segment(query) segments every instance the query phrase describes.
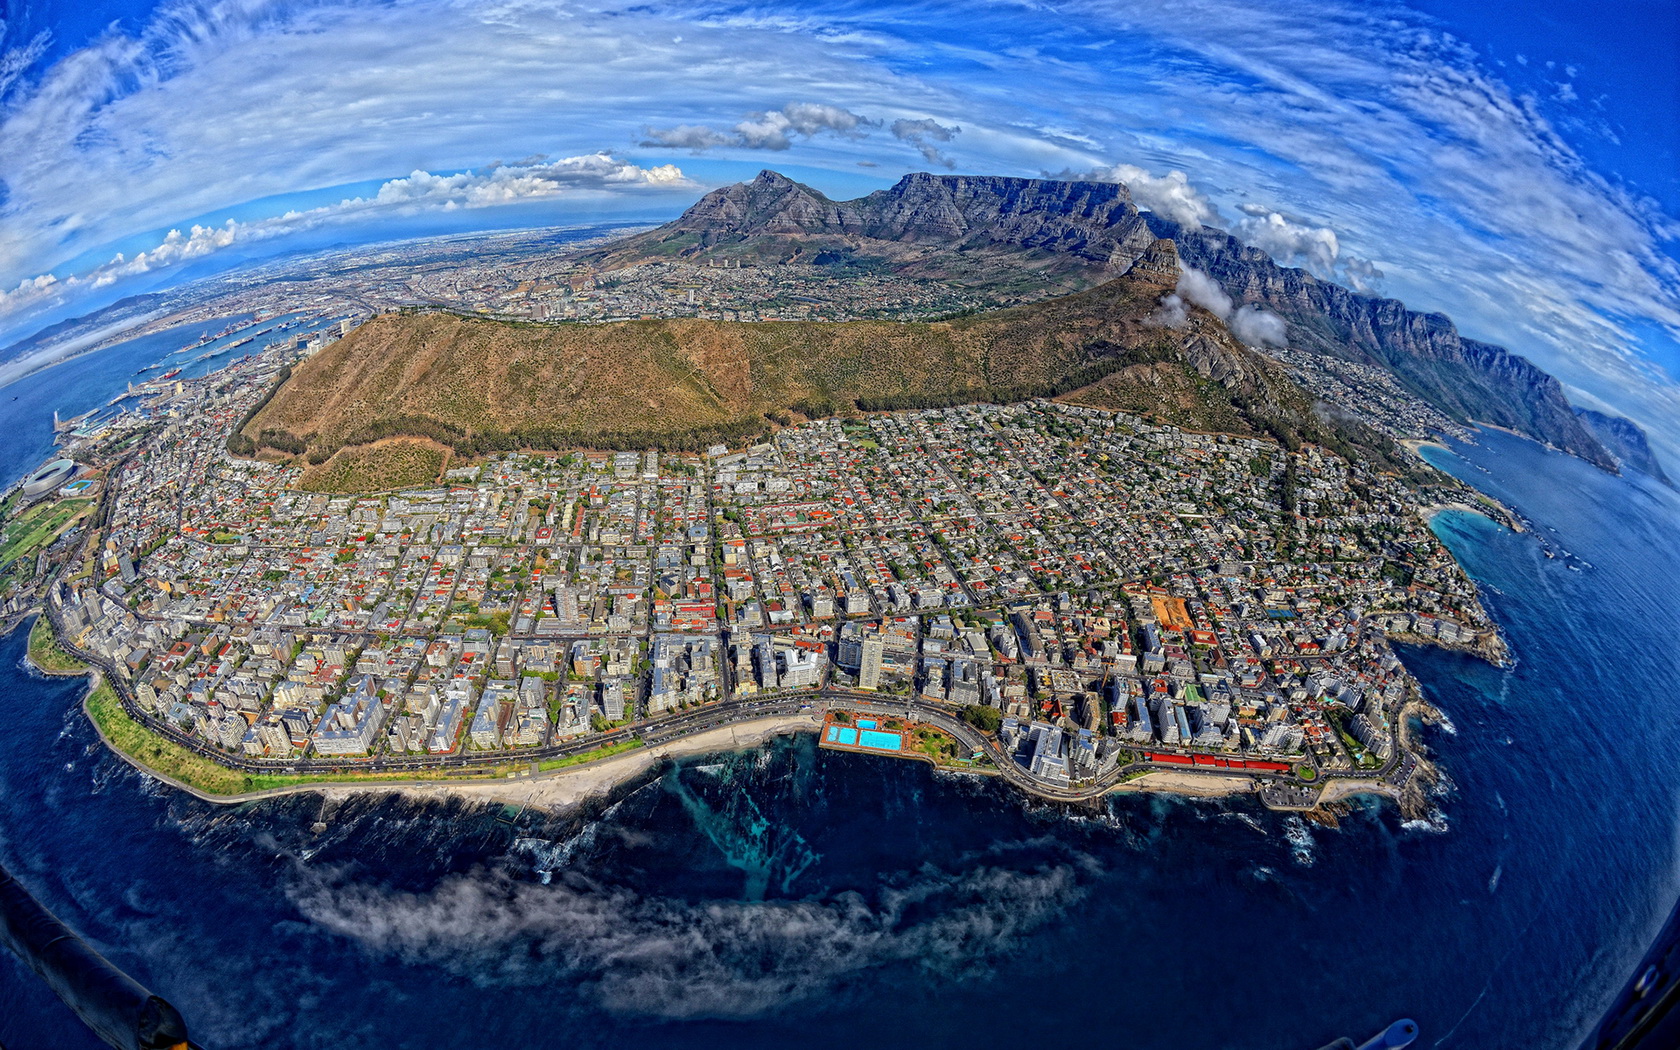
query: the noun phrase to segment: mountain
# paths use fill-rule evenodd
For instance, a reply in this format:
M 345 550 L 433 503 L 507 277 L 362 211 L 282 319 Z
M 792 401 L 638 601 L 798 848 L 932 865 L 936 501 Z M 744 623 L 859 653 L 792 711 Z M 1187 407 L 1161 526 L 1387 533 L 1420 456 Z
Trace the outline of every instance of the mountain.
M 1527 360 L 1494 345 L 1463 338 L 1445 315 L 1412 311 L 1396 300 L 1364 295 L 1277 262 L 1220 230 L 1187 228 L 1138 209 L 1124 185 L 982 176 L 911 174 L 889 189 L 840 202 L 767 170 L 751 181 L 712 191 L 670 224 L 602 249 L 592 259 L 607 268 L 655 259 L 684 258 L 727 262 L 790 261 L 877 268 L 1025 296 L 1086 287 L 1125 273 L 1157 239 L 1172 240 L 1182 261 L 1213 276 L 1236 302 L 1262 304 L 1287 320 L 1291 343 L 1316 352 L 1387 369 L 1408 389 L 1456 420 L 1504 426 L 1615 471 L 1617 461 L 1574 413 L 1556 380 Z
M 162 293 L 146 293 L 126 297 L 88 314 L 54 323 L 0 349 L 0 364 L 17 360 L 37 351 L 78 339 L 88 342 L 102 333 L 126 322 L 136 322 L 167 307 L 170 297 Z
M 1643 473 L 1671 487 L 1675 484 L 1665 473 L 1649 443 L 1645 432 L 1634 422 L 1623 417 L 1611 415 L 1584 408 L 1577 407 L 1575 411 L 1578 417 L 1619 462 L 1622 467 Z
M 731 262 L 801 262 L 889 269 L 902 274 L 1042 296 L 1047 291 L 1079 290 L 1121 273 L 1156 239 L 1142 221 L 1126 187 L 1117 184 L 963 176 L 907 175 L 893 188 L 848 201 L 833 201 L 817 191 L 769 170 L 752 180 L 710 192 L 672 223 L 600 249 L 593 258 L 605 268 L 658 258 L 701 258 Z
M 1387 369 L 1408 390 L 1458 421 L 1488 423 L 1515 431 L 1576 455 L 1612 472 L 1618 470 L 1615 459 L 1578 418 L 1555 377 L 1502 347 L 1462 337 L 1445 314 L 1410 311 L 1398 300 L 1360 294 L 1296 268 L 1279 266 L 1264 252 L 1215 229 L 1190 230 L 1151 216 L 1148 224 L 1175 241 L 1186 264 L 1211 275 L 1236 302 L 1260 304 L 1288 320 L 1290 344 L 1330 356 Z
M 327 489 L 381 488 L 435 478 L 445 449 L 468 455 L 513 448 L 630 447 L 697 449 L 719 440 L 738 440 L 799 416 L 1060 396 L 1090 406 L 1122 409 L 1193 429 L 1316 443 L 1399 470 L 1405 469 L 1390 442 L 1356 423 L 1321 412 L 1278 363 L 1238 342 L 1218 319 L 1197 309 L 1176 329 L 1153 322 L 1160 298 L 1179 276 L 1174 246 L 1164 240 L 1150 247 L 1133 273 L 1081 293 L 943 322 L 731 322 L 678 319 L 587 325 L 531 325 L 438 313 L 383 314 L 301 363 L 229 441 L 233 452 L 309 463 L 305 486 Z

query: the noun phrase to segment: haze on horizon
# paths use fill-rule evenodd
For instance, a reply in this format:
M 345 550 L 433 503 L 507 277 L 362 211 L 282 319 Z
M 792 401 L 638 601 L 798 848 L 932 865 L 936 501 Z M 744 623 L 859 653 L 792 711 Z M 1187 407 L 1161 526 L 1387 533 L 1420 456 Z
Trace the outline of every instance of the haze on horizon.
M 1672 113 L 1680 88 L 1672 47 L 1680 16 L 1657 2 L 1589 12 L 1561 2 L 1468 13 L 1393 3 L 1191 1 L 1166 11 L 1144 3 L 1042 5 L 818 4 L 795 16 L 744 5 L 259 1 L 39 3 L 10 7 L 0 35 L 0 345 L 133 293 L 297 248 L 434 233 L 672 216 L 707 189 L 774 168 L 840 198 L 869 192 L 912 170 L 1123 180 L 1143 208 L 1229 230 L 1290 266 L 1451 315 L 1466 334 L 1510 346 L 1560 377 L 1578 402 L 1634 417 L 1673 458 L 1680 447 L 1680 180 Z

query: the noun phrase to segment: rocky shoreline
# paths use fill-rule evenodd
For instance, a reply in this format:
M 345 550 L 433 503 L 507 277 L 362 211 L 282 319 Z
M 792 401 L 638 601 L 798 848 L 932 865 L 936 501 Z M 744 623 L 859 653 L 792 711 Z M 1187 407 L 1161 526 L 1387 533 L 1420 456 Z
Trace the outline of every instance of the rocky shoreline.
M 1387 634 L 1388 641 L 1417 646 L 1430 646 L 1444 650 L 1475 656 L 1498 668 L 1504 669 L 1513 665 L 1514 659 L 1503 635 L 1497 628 L 1477 633 L 1475 638 L 1467 642 L 1459 641 L 1451 642 L 1406 632 L 1394 632 Z

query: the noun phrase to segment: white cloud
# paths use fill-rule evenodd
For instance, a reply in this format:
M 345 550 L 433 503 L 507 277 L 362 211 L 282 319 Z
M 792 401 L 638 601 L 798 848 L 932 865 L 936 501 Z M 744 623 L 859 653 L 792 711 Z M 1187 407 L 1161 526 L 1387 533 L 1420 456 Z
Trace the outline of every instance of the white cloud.
M 13 289 L 0 289 L 0 316 L 42 302 L 57 292 L 60 281 L 55 275 L 49 273 L 22 279 Z
M 937 147 L 936 143 L 951 143 L 962 130 L 959 126 L 945 126 L 930 118 L 915 119 L 896 119 L 890 126 L 890 132 L 895 138 L 913 145 L 928 162 L 950 168 L 954 167 L 954 161 Z
M 686 902 L 681 899 L 645 896 L 614 886 L 574 887 L 559 879 L 545 886 L 486 872 L 447 877 L 428 893 L 401 892 L 309 873 L 287 890 L 301 913 L 316 927 L 359 943 L 372 953 L 445 970 L 484 987 L 540 987 L 565 978 L 612 1013 L 661 1019 L 755 1017 L 798 1003 L 824 1000 L 861 974 L 880 968 L 914 966 L 932 981 L 982 976 L 996 957 L 1062 916 L 1084 896 L 1090 858 L 1074 857 L 1019 870 L 996 862 L 943 871 L 931 865 L 903 878 L 889 878 L 870 897 L 855 891 L 799 900 Z
M 1272 346 L 1281 347 L 1287 345 L 1286 325 L 1281 317 L 1250 303 L 1239 308 L 1228 319 L 1229 329 L 1242 341 L 1252 346 Z
M 1223 221 L 1217 209 L 1206 194 L 1192 185 L 1186 173 L 1180 170 L 1171 170 L 1162 176 L 1155 176 L 1142 168 L 1131 164 L 1119 163 L 1071 177 L 1093 181 L 1116 182 L 1124 184 L 1139 207 L 1193 229 L 1203 226 L 1219 225 Z
M 1324 279 L 1339 282 L 1365 293 L 1376 293 L 1384 273 L 1369 260 L 1343 252 L 1337 232 L 1327 226 L 1319 226 L 1260 205 L 1246 203 L 1238 207 L 1243 216 L 1229 230 L 1245 243 L 1263 249 L 1281 264 L 1303 268 Z
M 51 41 L 51 35 L 45 30 L 36 33 L 28 42 L 16 47 L 5 47 L 8 25 L 4 19 L 0 17 L 0 99 L 4 99 L 13 84 L 17 83 L 44 55 Z
M 1183 267 L 1175 291 L 1182 299 L 1201 307 L 1222 320 L 1230 316 L 1233 308 L 1232 301 L 1219 284 L 1203 272 L 1190 267 Z
M 1248 205 L 1241 208 L 1245 216 L 1234 225 L 1231 231 L 1247 243 L 1266 251 L 1279 261 L 1289 265 L 1302 266 L 1323 277 L 1330 277 L 1334 274 L 1340 250 L 1336 233 L 1328 227 L 1308 225 L 1286 217 L 1281 213 L 1257 206 Z
M 1147 323 L 1170 328 L 1178 328 L 1184 325 L 1188 319 L 1188 308 L 1183 297 L 1175 292 L 1166 294 L 1161 298 L 1159 308 L 1147 318 Z
M 372 202 L 379 205 L 415 205 L 484 207 L 580 191 L 598 192 L 633 188 L 692 189 L 696 186 L 673 164 L 645 168 L 599 153 L 552 161 L 496 166 L 484 171 L 439 176 L 419 169 L 405 178 L 390 180 L 381 186 Z
M 645 128 L 641 145 L 686 149 L 697 152 L 723 147 L 784 151 L 794 145 L 794 136 L 809 137 L 825 131 L 851 136 L 857 135 L 861 129 L 878 125 L 879 121 L 872 121 L 840 107 L 825 104 L 803 102 L 789 104 L 778 110 L 751 113 L 727 132 L 706 126 L 685 124 L 667 128 Z
M 430 211 L 493 207 L 564 195 L 593 196 L 639 191 L 691 191 L 697 188 L 674 164 L 640 167 L 602 152 L 550 161 L 540 160 L 493 166 L 481 171 L 442 175 L 421 170 L 384 182 L 371 197 L 347 198 L 333 204 L 242 223 L 231 220 L 220 226 L 193 225 L 187 232 L 172 228 L 156 246 L 129 257 L 120 252 L 106 263 L 61 279 L 49 273 L 23 280 L 14 290 L 0 292 L 0 318 L 78 288 L 103 288 L 125 278 L 179 265 L 241 243 L 258 242 L 332 224 L 343 224 L 376 216 L 409 215 Z
M 1281 317 L 1253 304 L 1235 307 L 1232 299 L 1212 277 L 1194 268 L 1183 267 L 1174 293 L 1163 297 L 1160 308 L 1151 320 L 1174 328 L 1183 323 L 1187 316 L 1185 302 L 1193 303 L 1225 322 L 1234 336 L 1251 346 L 1283 346 L 1287 344 L 1286 324 Z
M 130 260 L 119 253 L 108 267 L 103 269 L 98 283 L 103 284 L 118 276 L 142 273 L 155 269 L 172 266 L 213 253 L 233 244 L 239 237 L 240 227 L 235 221 L 229 219 L 225 225 L 218 227 L 195 225 L 185 235 L 179 230 L 170 230 L 159 245 L 152 249 L 138 253 Z

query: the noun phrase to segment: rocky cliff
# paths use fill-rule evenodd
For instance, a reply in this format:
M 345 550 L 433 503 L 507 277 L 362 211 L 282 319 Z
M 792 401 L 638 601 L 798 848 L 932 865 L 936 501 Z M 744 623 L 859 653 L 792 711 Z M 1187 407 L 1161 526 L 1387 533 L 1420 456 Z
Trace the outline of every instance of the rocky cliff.
M 1445 314 L 1411 311 L 1399 300 L 1362 295 L 1296 268 L 1279 266 L 1264 252 L 1215 229 L 1190 230 L 1150 216 L 1149 223 L 1160 235 L 1174 239 L 1184 264 L 1210 274 L 1237 302 L 1262 304 L 1288 320 L 1290 343 L 1333 356 L 1385 368 L 1396 376 L 1405 388 L 1459 421 L 1488 423 L 1519 432 L 1574 454 L 1614 473 L 1617 461 L 1577 417 L 1556 379 L 1524 358 L 1497 346 L 1463 337 Z
M 1649 443 L 1646 433 L 1637 424 L 1623 417 L 1611 415 L 1584 408 L 1575 408 L 1578 417 L 1619 462 L 1623 469 L 1639 471 L 1673 488 L 1674 483 L 1665 473 Z
M 1083 289 L 1126 271 L 1134 258 L 1155 239 L 1123 185 L 977 176 L 907 175 L 891 188 L 849 201 L 837 201 L 775 172 L 764 171 L 754 180 L 710 192 L 674 222 L 598 251 L 595 259 L 607 267 L 660 258 L 687 258 L 713 261 L 846 263 L 1006 291 L 1031 289 L 1041 295 Z
M 1264 252 L 1216 229 L 1188 229 L 1138 209 L 1123 185 L 982 176 L 911 174 L 889 189 L 840 202 L 769 170 L 755 179 L 711 192 L 674 222 L 598 252 L 597 261 L 608 267 L 655 258 L 851 263 L 975 285 L 1043 294 L 1094 285 L 1130 270 L 1158 238 L 1172 240 L 1183 263 L 1211 274 L 1237 302 L 1261 304 L 1286 318 L 1292 343 L 1318 352 L 1386 368 L 1408 389 L 1456 419 L 1500 425 L 1565 450 L 1614 472 L 1617 461 L 1572 410 L 1555 379 L 1532 363 L 1499 347 L 1463 338 L 1445 315 L 1413 311 L 1397 300 L 1362 295 L 1296 268 L 1279 266 Z

